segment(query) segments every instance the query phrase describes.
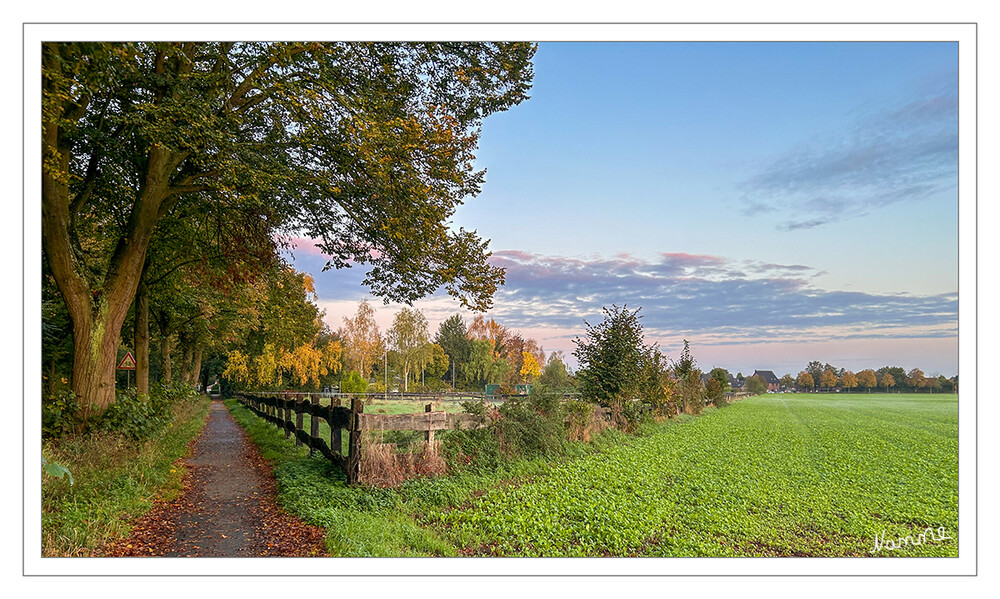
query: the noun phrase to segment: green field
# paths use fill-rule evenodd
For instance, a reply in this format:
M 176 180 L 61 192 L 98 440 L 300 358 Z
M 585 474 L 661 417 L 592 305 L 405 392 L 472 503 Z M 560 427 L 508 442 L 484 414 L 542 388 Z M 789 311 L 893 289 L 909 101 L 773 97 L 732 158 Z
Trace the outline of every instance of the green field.
M 527 463 L 518 470 L 477 478 L 465 475 L 414 481 L 395 491 L 348 489 L 304 464 L 277 469 L 290 508 L 328 529 L 333 553 L 346 555 L 645 556 L 957 556 L 957 399 L 955 395 L 773 394 L 743 400 L 721 410 L 709 409 L 701 417 L 646 426 L 641 436 L 606 445 L 602 451 L 551 464 Z M 931 526 L 936 534 L 921 545 L 874 551 L 876 535 L 889 540 L 918 534 Z M 941 526 L 949 539 L 939 539 Z
M 877 533 L 892 539 L 943 526 L 952 539 L 896 551 L 881 551 L 880 555 L 957 555 L 957 402 L 955 396 L 908 395 L 842 396 L 777 394 L 757 397 L 663 430 L 625 446 L 555 468 L 549 475 L 522 485 L 490 490 L 462 509 L 440 513 L 437 521 L 479 542 L 474 554 L 546 556 L 581 555 L 599 556 L 870 555 Z

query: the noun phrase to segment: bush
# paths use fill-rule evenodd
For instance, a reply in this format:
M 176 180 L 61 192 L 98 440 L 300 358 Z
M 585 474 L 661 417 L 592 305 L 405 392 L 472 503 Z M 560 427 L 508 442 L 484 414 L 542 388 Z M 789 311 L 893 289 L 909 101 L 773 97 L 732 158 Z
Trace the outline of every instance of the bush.
M 163 393 L 158 393 L 151 396 L 138 396 L 134 388 L 116 394 L 115 402 L 111 404 L 100 418 L 95 428 L 101 430 L 120 433 L 134 440 L 149 438 L 160 431 L 169 421 L 167 407 L 170 402 L 166 399 L 170 395 Z
M 483 402 L 463 402 L 464 412 L 492 421 L 488 427 L 476 429 L 451 431 L 442 437 L 442 453 L 453 470 L 471 469 L 478 471 L 491 471 L 500 467 L 513 458 L 528 458 L 561 454 L 564 448 L 565 432 L 562 419 L 564 414 L 559 394 L 535 394 L 528 396 L 512 396 L 497 408 Z
M 346 376 L 341 383 L 341 393 L 365 393 L 368 388 L 368 381 L 363 378 L 359 372 L 352 370 Z
M 564 404 L 563 409 L 567 416 L 567 436 L 569 440 L 577 440 L 590 443 L 592 437 L 609 427 L 609 423 L 598 409 L 598 405 L 592 402 L 582 401 L 571 401 Z
M 79 408 L 74 392 L 70 389 L 62 388 L 42 397 L 42 438 L 57 438 L 62 437 L 74 431 L 81 423 L 77 416 Z
M 563 443 L 564 429 L 560 418 L 561 412 L 552 403 L 543 398 L 525 398 L 514 396 L 505 401 L 498 409 L 500 419 L 494 424 L 498 437 L 500 449 L 508 456 L 529 457 L 552 455 L 558 453 Z

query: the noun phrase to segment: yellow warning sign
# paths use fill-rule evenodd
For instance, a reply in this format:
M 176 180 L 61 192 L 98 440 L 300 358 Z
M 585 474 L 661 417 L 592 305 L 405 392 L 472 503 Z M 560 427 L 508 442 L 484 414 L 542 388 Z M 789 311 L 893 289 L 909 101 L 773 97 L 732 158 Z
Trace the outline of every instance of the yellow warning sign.
M 131 352 L 127 352 L 118 365 L 116 369 L 125 370 L 136 370 L 136 362 L 132 353 Z

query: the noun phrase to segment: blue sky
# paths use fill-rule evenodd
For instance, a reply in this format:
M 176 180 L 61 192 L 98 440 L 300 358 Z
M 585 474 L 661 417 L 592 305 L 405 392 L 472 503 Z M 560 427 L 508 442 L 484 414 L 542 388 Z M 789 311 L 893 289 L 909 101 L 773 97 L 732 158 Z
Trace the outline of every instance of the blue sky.
M 542 43 L 536 55 L 534 85 L 528 102 L 485 120 L 477 161 L 488 172 L 483 192 L 460 208 L 453 222 L 490 239 L 494 262 L 507 268 L 507 285 L 497 295 L 491 317 L 569 355 L 586 319 L 595 323 L 606 304 L 641 306 L 647 336 L 675 358 L 685 337 L 701 367 L 721 366 L 746 373 L 756 368 L 796 373 L 813 359 L 857 370 L 891 364 L 949 375 L 957 373 L 958 203 L 957 180 L 957 45 L 952 43 Z M 367 296 L 360 271 L 320 272 L 323 260 L 304 243 L 296 253 L 296 266 L 314 273 L 320 302 L 334 328 Z M 417 302 L 433 325 L 461 308 L 443 295 Z M 381 322 L 388 324 L 396 307 L 375 300 Z

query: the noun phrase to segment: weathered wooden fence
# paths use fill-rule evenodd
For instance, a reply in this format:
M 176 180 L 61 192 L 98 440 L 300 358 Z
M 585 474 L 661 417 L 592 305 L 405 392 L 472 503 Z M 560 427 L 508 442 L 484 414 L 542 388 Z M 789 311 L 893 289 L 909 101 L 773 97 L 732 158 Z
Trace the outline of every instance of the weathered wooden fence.
M 308 446 L 311 454 L 316 450 L 346 473 L 349 485 L 359 482 L 362 446 L 361 438 L 364 431 L 409 431 L 424 432 L 426 441 L 433 442 L 435 431 L 477 428 L 488 425 L 489 421 L 472 414 L 433 411 L 431 404 L 426 404 L 424 413 L 396 414 L 373 414 L 364 412 L 364 400 L 358 396 L 323 396 L 319 394 L 287 393 L 266 394 L 237 394 L 238 401 L 256 414 L 285 431 L 286 438 L 295 437 L 296 444 Z M 325 420 L 329 427 L 329 440 L 320 436 L 319 427 L 320 420 Z M 343 452 L 343 432 L 346 428 L 348 432 L 347 456 Z M 304 415 L 310 415 L 309 430 L 304 429 Z M 610 409 L 597 408 L 606 419 L 610 415 Z M 747 393 L 730 394 L 729 399 L 739 399 Z M 321 396 L 330 405 L 321 405 Z M 345 399 L 350 406 L 341 406 Z
M 332 397 L 329 405 L 320 405 L 320 395 L 292 394 L 275 394 L 261 395 L 237 394 L 238 401 L 260 417 L 284 430 L 286 438 L 295 437 L 297 445 L 306 445 L 312 452 L 317 451 L 344 471 L 350 485 L 359 482 L 362 446 L 361 437 L 365 431 L 382 431 L 395 430 L 424 432 L 427 442 L 433 442 L 435 431 L 477 428 L 486 424 L 482 419 L 472 414 L 435 412 L 429 403 L 423 413 L 387 415 L 364 413 L 364 400 L 358 397 L 351 398 L 349 407 L 341 406 L 342 398 Z M 330 426 L 329 442 L 318 433 L 321 418 Z M 348 430 L 348 453 L 343 455 L 343 429 Z M 304 429 L 304 417 L 310 415 L 309 431 Z

